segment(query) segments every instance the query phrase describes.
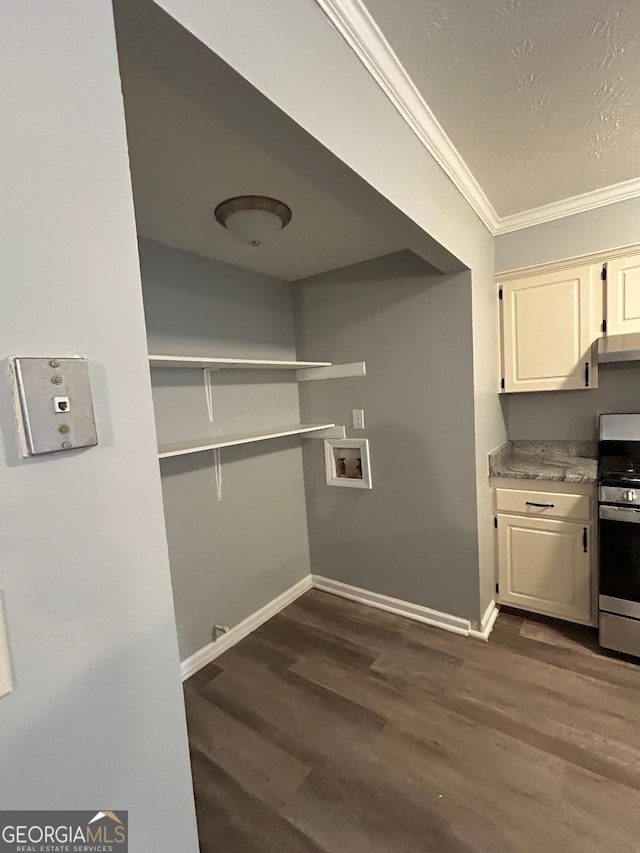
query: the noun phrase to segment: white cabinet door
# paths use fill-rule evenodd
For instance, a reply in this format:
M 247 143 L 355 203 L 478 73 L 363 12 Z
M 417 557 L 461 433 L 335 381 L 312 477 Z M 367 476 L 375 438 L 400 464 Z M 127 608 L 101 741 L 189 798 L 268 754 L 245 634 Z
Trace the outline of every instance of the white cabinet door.
M 619 334 L 629 332 L 640 332 L 640 255 L 632 255 L 624 258 L 607 261 L 606 311 L 607 327 L 607 335 Z
M 574 621 L 589 623 L 591 619 L 591 527 L 580 523 L 521 516 L 498 515 L 498 533 L 499 601 L 525 609 Z
M 523 278 L 502 283 L 502 344 L 504 392 L 581 389 L 597 386 L 597 373 L 591 357 L 591 346 L 597 336 L 602 317 L 596 317 L 598 303 L 597 292 L 602 290 L 599 275 L 601 268 L 587 265 Z

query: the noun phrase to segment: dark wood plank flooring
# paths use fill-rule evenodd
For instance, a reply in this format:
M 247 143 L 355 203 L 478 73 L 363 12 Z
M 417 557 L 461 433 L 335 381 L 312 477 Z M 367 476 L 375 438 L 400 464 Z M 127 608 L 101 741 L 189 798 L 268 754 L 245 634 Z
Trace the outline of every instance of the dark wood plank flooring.
M 202 853 L 294 853 L 305 851 L 359 853 L 544 851 L 634 853 L 640 852 L 640 666 L 598 651 L 594 630 L 501 612 L 489 643 L 462 637 L 312 590 L 184 684 Z

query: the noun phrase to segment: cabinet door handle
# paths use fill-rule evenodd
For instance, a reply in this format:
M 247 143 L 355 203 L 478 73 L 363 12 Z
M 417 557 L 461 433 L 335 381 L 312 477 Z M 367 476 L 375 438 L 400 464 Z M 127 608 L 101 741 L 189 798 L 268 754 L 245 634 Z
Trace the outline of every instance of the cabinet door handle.
M 583 553 L 587 553 L 588 549 L 587 548 L 587 536 L 588 528 L 584 526 L 583 531 Z
M 585 362 L 585 387 L 589 387 L 589 362 Z
M 551 503 L 541 503 L 529 501 L 525 501 L 526 505 L 535 507 L 546 508 L 551 508 L 555 507 L 555 504 Z

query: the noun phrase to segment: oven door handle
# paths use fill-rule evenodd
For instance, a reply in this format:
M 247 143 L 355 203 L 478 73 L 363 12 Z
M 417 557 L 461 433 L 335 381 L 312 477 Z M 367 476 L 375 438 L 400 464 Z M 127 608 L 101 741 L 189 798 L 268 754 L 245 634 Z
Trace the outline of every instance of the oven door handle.
M 600 519 L 634 523 L 640 524 L 640 509 L 614 506 L 604 505 L 600 505 L 599 510 L 599 517 Z

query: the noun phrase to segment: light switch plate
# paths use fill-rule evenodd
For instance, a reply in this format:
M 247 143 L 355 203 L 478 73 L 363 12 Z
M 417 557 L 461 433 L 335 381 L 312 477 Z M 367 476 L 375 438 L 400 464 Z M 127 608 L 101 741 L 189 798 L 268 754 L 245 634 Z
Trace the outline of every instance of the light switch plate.
M 2 603 L 2 597 L 0 593 L 0 698 L 13 691 L 13 685 L 8 646 Z
M 20 426 L 22 452 L 24 456 L 29 456 L 98 445 L 87 362 L 85 358 L 50 358 L 12 357 L 10 361 L 13 369 Z

